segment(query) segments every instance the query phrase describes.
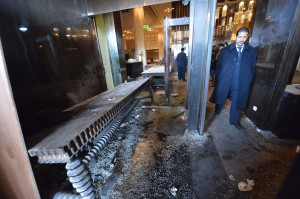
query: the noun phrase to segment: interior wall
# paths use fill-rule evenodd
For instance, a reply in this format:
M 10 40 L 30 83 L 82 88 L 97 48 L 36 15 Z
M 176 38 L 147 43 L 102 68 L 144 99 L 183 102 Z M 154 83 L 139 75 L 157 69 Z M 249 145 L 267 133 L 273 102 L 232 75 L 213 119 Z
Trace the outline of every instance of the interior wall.
M 60 112 L 71 106 L 106 90 L 107 89 L 104 74 L 104 70 L 95 37 L 95 30 L 92 24 L 91 18 L 87 16 L 87 6 L 91 2 L 88 0 L 84 1 L 78 0 L 71 1 L 67 0 L 55 1 L 40 1 L 30 0 L 26 1 L 18 0 L 13 1 L 7 0 L 2 0 L 0 6 L 0 35 L 3 41 L 3 48 L 11 84 L 22 127 L 24 132 L 32 132 L 66 119 L 73 114 Z M 23 32 L 18 29 L 22 26 L 28 30 Z
M 263 129 L 270 129 L 273 121 L 272 120 L 279 104 L 279 100 L 283 92 L 291 74 L 295 69 L 299 54 L 299 42 L 297 36 L 299 20 L 299 17 L 296 10 L 299 2 L 295 0 L 288 1 L 284 0 L 271 0 L 267 1 L 261 0 L 257 0 L 257 9 L 254 27 L 252 37 L 252 45 L 257 48 L 257 64 L 256 75 L 250 95 L 249 104 L 245 114 L 259 127 Z M 257 111 L 253 111 L 253 106 L 257 106 Z

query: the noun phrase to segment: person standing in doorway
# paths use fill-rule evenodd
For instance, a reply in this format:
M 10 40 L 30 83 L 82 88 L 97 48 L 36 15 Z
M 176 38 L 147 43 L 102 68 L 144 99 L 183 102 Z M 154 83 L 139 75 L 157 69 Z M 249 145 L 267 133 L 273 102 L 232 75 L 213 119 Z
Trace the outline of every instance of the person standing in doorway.
M 228 97 L 231 101 L 230 116 L 229 120 L 230 124 L 235 126 L 238 130 L 243 128 L 239 123 L 241 110 L 246 107 L 251 84 L 254 78 L 255 73 L 256 61 L 256 51 L 257 50 L 245 43 L 248 38 L 249 29 L 244 27 L 239 29 L 236 34 L 236 38 L 235 43 L 231 44 L 227 47 L 223 48 L 218 57 L 216 68 L 216 85 L 211 97 L 210 96 L 210 101 L 216 104 L 215 109 L 215 114 L 219 114 L 221 111 Z
M 184 53 L 184 48 L 181 48 L 181 52 L 177 54 L 177 59 L 176 57 L 178 72 L 178 80 L 186 81 L 185 76 L 185 72 L 187 64 L 187 60 L 186 53 Z

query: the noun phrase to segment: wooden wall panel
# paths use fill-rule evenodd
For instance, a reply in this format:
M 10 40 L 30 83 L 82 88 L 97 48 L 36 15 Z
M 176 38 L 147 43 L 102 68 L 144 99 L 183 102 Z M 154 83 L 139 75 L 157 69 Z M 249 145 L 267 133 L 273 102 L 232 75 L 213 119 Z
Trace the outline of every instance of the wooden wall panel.
M 1 86 L 0 93 L 0 157 L 1 161 L 0 166 L 0 198 L 15 199 L 19 198 L 30 199 L 36 199 L 40 198 L 35 181 L 29 160 L 18 118 L 18 116 L 14 102 L 10 85 L 5 63 L 3 54 L 1 40 L 0 42 L 0 84 Z

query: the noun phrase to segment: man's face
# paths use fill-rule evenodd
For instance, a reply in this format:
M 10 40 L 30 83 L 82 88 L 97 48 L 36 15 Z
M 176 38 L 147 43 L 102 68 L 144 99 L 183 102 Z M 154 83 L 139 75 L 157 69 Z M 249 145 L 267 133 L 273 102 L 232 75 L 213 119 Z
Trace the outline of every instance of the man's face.
M 237 36 L 236 37 L 236 42 L 237 46 L 242 46 L 244 44 L 248 37 L 248 33 L 246 32 L 239 32 Z

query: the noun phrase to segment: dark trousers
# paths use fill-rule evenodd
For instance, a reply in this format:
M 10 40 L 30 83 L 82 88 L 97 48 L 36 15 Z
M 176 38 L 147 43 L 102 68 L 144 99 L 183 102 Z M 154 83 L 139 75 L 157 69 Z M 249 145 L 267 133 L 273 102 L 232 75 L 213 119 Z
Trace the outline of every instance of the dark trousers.
M 238 92 L 237 91 L 233 91 L 231 94 L 231 103 L 230 112 L 229 123 L 234 125 L 239 123 L 240 116 L 241 110 L 237 110 L 236 102 L 237 100 L 237 96 Z M 215 113 L 219 114 L 221 111 L 224 105 L 225 104 L 216 104 L 215 109 Z
M 183 66 L 178 66 L 178 80 L 185 80 L 185 67 Z
M 232 99 L 231 103 L 230 112 L 230 116 L 229 120 L 230 124 L 234 124 L 232 125 L 238 124 L 240 118 L 240 114 L 241 110 L 237 110 L 237 101 L 238 91 L 236 90 L 234 91 L 232 91 L 231 94 Z

